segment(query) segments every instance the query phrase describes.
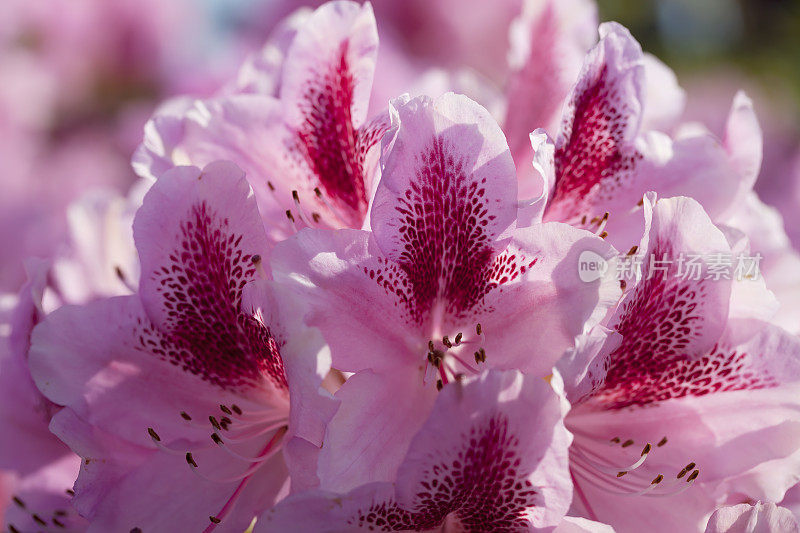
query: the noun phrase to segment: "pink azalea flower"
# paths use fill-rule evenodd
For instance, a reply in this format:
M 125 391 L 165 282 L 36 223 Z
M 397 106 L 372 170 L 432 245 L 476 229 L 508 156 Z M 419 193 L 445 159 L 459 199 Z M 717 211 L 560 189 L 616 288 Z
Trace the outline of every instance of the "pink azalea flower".
M 316 400 L 320 382 L 327 369 L 321 345 L 309 331 L 295 335 L 290 324 L 282 323 L 263 265 L 269 253 L 269 244 L 250 187 L 235 164 L 218 162 L 201 169 L 181 166 L 163 175 L 148 192 L 133 224 L 142 273 L 138 294 L 98 300 L 82 306 L 65 306 L 50 314 L 34 331 L 30 359 L 31 372 L 40 390 L 54 403 L 65 406 L 51 421 L 51 430 L 83 458 L 74 504 L 96 527 L 106 531 L 153 530 L 213 530 L 221 520 L 223 530 L 241 531 L 285 490 L 288 469 L 280 452 L 284 442 L 306 439 L 318 447 L 322 432 L 316 419 L 325 412 Z M 310 391 L 290 414 L 289 408 L 296 391 Z
M 477 373 L 481 367 L 520 370 L 542 376 L 549 374 L 553 363 L 585 328 L 597 322 L 618 296 L 617 282 L 604 278 L 581 282 L 576 269 L 579 254 L 586 251 L 611 261 L 616 252 L 596 235 L 558 223 L 516 228 L 516 174 L 503 133 L 485 109 L 465 97 L 450 93 L 435 99 L 427 97 L 395 100 L 392 110 L 393 134 L 385 140 L 382 174 L 371 209 L 371 230 L 305 230 L 277 247 L 272 262 L 277 283 L 295 287 L 297 301 L 307 302 L 306 323 L 319 329 L 330 346 L 335 368 L 355 373 L 336 394 L 342 405 L 330 425 L 320 457 L 320 480 L 323 488 L 344 492 L 365 481 L 390 481 L 405 453 L 410 440 L 432 409 L 437 383 L 446 384 L 462 373 Z
M 261 76 L 267 78 L 280 77 L 271 84 L 263 80 L 255 85 L 271 92 L 277 87 L 278 97 L 268 93 L 230 93 L 208 100 L 174 104 L 156 115 L 147 125 L 144 142 L 134 158 L 134 166 L 141 176 L 155 178 L 175 164 L 192 164 L 201 166 L 218 159 L 232 160 L 244 169 L 255 189 L 261 212 L 267 222 L 268 238 L 277 243 L 302 226 L 341 227 L 361 227 L 371 195 L 378 156 L 377 145 L 387 125 L 384 114 L 368 122 L 367 113 L 378 45 L 378 38 L 371 6 L 347 1 L 325 3 L 300 23 L 286 51 L 280 70 L 272 66 Z M 278 50 L 287 45 L 283 32 L 275 45 Z M 261 68 L 251 62 L 247 69 Z
M 760 159 L 760 131 L 753 116 L 751 103 L 743 97 L 736 98 L 729 123 L 728 138 L 721 142 L 707 132 L 684 128 L 673 137 L 649 128 L 648 122 L 665 124 L 675 122 L 678 116 L 647 117 L 645 111 L 652 102 L 645 88 L 649 85 L 645 58 L 639 45 L 623 27 L 613 22 L 600 25 L 601 40 L 588 54 L 577 83 L 569 97 L 555 143 L 551 143 L 540 130 L 532 134 L 534 168 L 544 177 L 546 206 L 540 202 L 537 207 L 544 207 L 544 221 L 556 220 L 592 228 L 605 224 L 611 242 L 621 249 L 626 249 L 635 243 L 641 233 L 641 218 L 637 211 L 644 193 L 652 189 L 662 196 L 690 196 L 700 201 L 714 220 L 718 220 L 750 190 L 755 179 L 752 166 L 755 152 Z M 668 69 L 650 69 L 653 79 L 668 79 Z M 672 101 L 683 97 L 679 90 L 668 90 Z M 534 221 L 540 212 L 536 208 L 531 211 Z M 679 113 L 682 105 L 674 106 L 673 112 Z
M 800 527 L 796 518 L 788 509 L 777 506 L 773 503 L 764 503 L 758 502 L 754 504 L 745 503 L 721 508 L 714 512 L 704 532 L 709 533 L 800 533 Z
M 571 437 L 564 427 L 563 417 L 568 405 L 544 380 L 515 371 L 489 372 L 447 385 L 437 396 L 431 414 L 413 438 L 393 480 L 361 485 L 345 495 L 316 490 L 289 497 L 257 521 L 255 531 L 333 532 L 338 531 L 526 531 L 553 528 L 566 514 L 571 498 L 571 486 L 567 464 L 567 450 Z
M 43 396 L 36 387 L 29 372 L 27 360 L 31 331 L 44 315 L 42 299 L 48 280 L 48 264 L 32 261 L 28 263 L 29 280 L 22 288 L 9 319 L 4 318 L 0 326 L 11 330 L 0 337 L 0 422 L 4 429 L 4 438 L 0 440 L 0 472 L 6 476 L 7 494 L 0 498 L 0 507 L 6 507 L 2 523 L 13 533 L 57 528 L 81 532 L 87 524 L 72 508 L 70 502 L 73 483 L 78 473 L 80 458 L 73 453 L 49 431 L 48 426 L 51 417 L 59 408 Z
M 51 261 L 29 260 L 26 265 L 29 278 L 15 301 L 11 319 L 1 318 L 0 325 L 11 330 L 7 340 L 3 331 L 0 367 L 0 421 L 5 429 L 5 438 L 0 446 L 0 469 L 8 473 L 8 495 L 0 504 L 8 502 L 7 523 L 18 531 L 38 530 L 49 527 L 80 531 L 87 525 L 71 507 L 70 494 L 80 467 L 80 459 L 48 429 L 52 415 L 60 409 L 41 394 L 32 380 L 27 362 L 31 330 L 45 317 L 46 313 L 66 302 L 77 303 L 108 295 L 129 293 L 138 280 L 138 265 L 130 225 L 135 207 L 141 204 L 140 196 L 134 192 L 129 198 L 123 198 L 106 191 L 93 191 L 68 208 L 70 234 L 69 249 Z
M 605 336 L 599 329 L 581 339 L 575 350 L 559 363 L 572 407 L 565 424 L 575 437 L 570 453 L 571 468 L 576 494 L 575 504 L 583 516 L 608 522 L 618 531 L 640 531 L 657 522 L 666 530 L 687 531 L 700 529 L 711 512 L 731 493 L 778 502 L 793 483 L 800 450 L 798 390 L 800 343 L 796 337 L 762 321 L 775 306 L 762 280 L 715 279 L 714 257 L 732 253 L 725 235 L 716 228 L 698 203 L 685 197 L 657 201 L 651 193 L 644 200 L 646 232 L 640 245 L 643 263 L 641 276 L 628 287 L 619 305 L 604 324 L 615 332 Z M 687 260 L 698 257 L 696 275 Z

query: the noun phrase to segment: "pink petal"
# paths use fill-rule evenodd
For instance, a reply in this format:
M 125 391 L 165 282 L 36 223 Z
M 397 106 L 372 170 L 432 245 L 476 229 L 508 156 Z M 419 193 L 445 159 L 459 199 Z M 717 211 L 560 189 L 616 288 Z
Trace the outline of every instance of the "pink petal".
M 686 101 L 686 93 L 678 84 L 676 75 L 667 65 L 651 54 L 646 53 L 642 56 L 645 71 L 647 104 L 643 109 L 642 130 L 656 130 L 668 133 L 674 129 L 684 110 Z
M 241 171 L 233 163 L 219 162 L 210 164 L 202 171 L 195 167 L 179 167 L 163 175 L 149 191 L 134 221 L 134 237 L 139 251 L 142 270 L 140 292 L 145 309 L 157 332 L 144 327 L 144 337 L 159 337 L 162 333 L 176 346 L 162 357 L 220 386 L 239 386 L 258 383 L 266 376 L 279 388 L 286 388 L 285 375 L 270 324 L 258 323 L 242 310 L 242 291 L 248 282 L 256 279 L 269 251 L 269 247 L 252 193 Z M 261 336 L 272 338 L 265 344 Z M 219 358 L 220 353 L 228 354 L 227 358 Z
M 654 377 L 670 375 L 675 364 L 691 366 L 712 350 L 726 327 L 732 283 L 730 279 L 708 278 L 710 258 L 717 254 L 731 253 L 724 235 L 711 223 L 699 203 L 687 198 L 662 199 L 653 205 L 653 197 L 648 197 L 644 203 L 648 232 L 642 242 L 642 279 L 628 290 L 610 324 L 623 336 L 622 344 L 609 356 L 605 364 L 605 378 L 598 395 L 599 401 L 618 407 L 644 404 L 686 392 L 679 382 L 669 385 Z M 691 257 L 699 258 L 697 276 L 687 265 Z M 682 257 L 688 262 L 680 263 Z
M 614 533 L 614 528 L 605 524 L 578 517 L 567 516 L 563 518 L 560 524 L 555 528 L 554 533 Z
M 625 28 L 614 23 L 606 23 L 601 26 L 601 41 L 590 52 L 585 61 L 582 72 L 565 109 L 562 126 L 556 142 L 556 179 L 547 214 L 548 220 L 569 221 L 577 217 L 603 215 L 599 210 L 600 198 L 610 195 L 614 190 L 629 187 L 637 164 L 642 157 L 635 145 L 641 121 L 644 77 L 641 48 Z
M 568 475 L 566 450 L 571 438 L 562 424 L 566 405 L 546 382 L 534 377 L 525 378 L 518 372 L 488 372 L 477 378 L 449 385 L 439 394 L 431 416 L 411 443 L 408 453 L 398 472 L 397 495 L 400 505 L 432 520 L 454 512 L 465 527 L 474 529 L 537 528 L 557 525 L 568 509 L 571 498 L 571 485 Z
M 360 486 L 345 495 L 327 491 L 314 490 L 294 495 L 280 502 L 277 506 L 263 514 L 256 522 L 254 533 L 289 531 L 300 533 L 335 533 L 345 531 L 375 531 L 375 524 L 370 523 L 367 518 L 371 511 L 378 512 L 390 512 L 397 519 L 406 519 L 409 526 L 413 526 L 411 514 L 407 511 L 398 507 L 394 497 L 394 484 L 377 482 Z M 401 529 L 403 524 L 397 524 Z
M 298 531 L 455 531 L 536 530 L 553 526 L 561 522 L 571 499 L 571 486 L 568 476 L 566 451 L 570 438 L 562 423 L 566 404 L 550 386 L 537 378 L 524 378 L 517 372 L 484 374 L 482 377 L 448 385 L 437 398 L 431 416 L 414 438 L 398 473 L 396 488 L 390 483 L 366 483 L 341 496 L 329 492 L 313 491 L 292 496 L 264 515 L 257 524 L 256 530 L 263 525 L 266 531 L 278 531 L 287 528 Z
M 727 122 L 723 144 L 731 159 L 731 165 L 734 170 L 742 179 L 741 187 L 745 191 L 751 190 L 758 176 L 761 166 L 763 147 L 763 140 L 762 131 L 755 113 L 752 100 L 745 93 L 740 91 L 735 96 Z
M 361 5 L 355 2 L 341 0 L 327 3 L 312 13 L 300 28 L 287 54 L 281 98 L 290 108 L 288 115 L 289 124 L 300 130 L 308 117 L 307 113 L 312 110 L 317 102 L 308 99 L 315 95 L 327 98 L 346 107 L 342 111 L 352 118 L 353 127 L 360 128 L 365 122 L 378 48 L 378 35 L 371 4 Z M 341 92 L 327 93 L 332 87 L 337 87 Z M 334 84 L 327 88 L 324 82 Z
M 145 531 L 203 530 L 212 525 L 211 516 L 223 519 L 215 531 L 243 531 L 255 517 L 271 506 L 284 488 L 288 476 L 280 453 L 269 460 L 236 491 L 242 481 L 220 482 L 203 479 L 192 472 L 183 455 L 144 450 L 88 425 L 66 408 L 54 420 L 53 431 L 84 457 L 81 474 L 75 488 L 76 505 L 98 531 L 128 531 L 137 527 Z M 208 450 L 193 450 L 193 457 L 199 466 L 198 471 L 213 477 L 223 478 L 247 470 L 247 464 L 233 460 L 218 448 Z M 230 500 L 232 507 L 228 512 L 223 512 Z
M 535 129 L 529 136 L 532 149 L 532 164 L 533 173 L 526 183 L 520 182 L 520 190 L 519 197 L 524 198 L 531 198 L 531 200 L 523 200 L 520 204 L 518 215 L 518 225 L 523 227 L 538 223 L 542 221 L 552 187 L 555 181 L 555 162 L 554 157 L 555 147 L 552 141 L 543 129 Z M 518 174 L 523 169 L 517 168 Z
M 251 93 L 277 97 L 281 86 L 284 63 L 286 55 L 298 31 L 307 20 L 312 11 L 307 8 L 299 8 L 281 21 L 271 32 L 268 40 L 262 48 L 248 57 L 240 68 L 235 82 L 231 83 L 229 89 L 231 93 Z
M 601 239 L 588 232 L 559 223 L 547 223 L 516 230 L 509 247 L 494 260 L 491 282 L 495 287 L 486 294 L 481 312 L 475 314 L 473 321 L 481 324 L 485 337 L 484 347 L 487 354 L 487 364 L 494 368 L 516 369 L 537 375 L 547 375 L 557 359 L 573 344 L 575 337 L 598 322 L 618 300 L 620 295 L 619 284 L 613 274 L 616 251 Z M 607 274 L 584 282 L 578 273 L 579 262 L 586 253 L 611 265 Z
M 346 381 L 335 396 L 341 403 L 338 411 L 329 424 L 322 450 L 319 457 L 319 476 L 322 489 L 345 492 L 365 483 L 376 481 L 393 481 L 413 436 L 421 427 L 433 407 L 437 392 L 433 386 L 422 388 L 423 373 L 421 369 L 397 371 L 390 377 L 367 371 L 359 372 Z
M 300 29 L 287 54 L 280 93 L 288 126 L 297 132 L 298 149 L 303 153 L 327 196 L 345 217 L 350 227 L 357 227 L 367 208 L 371 175 L 364 164 L 367 154 L 385 128 L 379 128 L 379 135 L 363 131 L 377 58 L 378 37 L 371 5 L 359 6 L 356 2 L 340 1 L 325 4 L 314 12 Z
M 667 521 L 676 529 L 696 528 L 714 508 L 722 494 L 742 494 L 755 498 L 779 500 L 792 484 L 800 455 L 800 412 L 792 399 L 797 397 L 800 372 L 800 343 L 795 337 L 765 324 L 760 334 L 743 345 L 728 345 L 724 341 L 709 355 L 695 362 L 675 362 L 662 374 L 652 376 L 664 392 L 662 401 L 651 403 L 645 408 L 626 408 L 601 411 L 580 404 L 568 415 L 567 426 L 576 436 L 571 454 L 574 475 L 587 508 L 592 509 L 593 517 L 634 531 L 655 519 Z M 630 494 L 649 488 L 649 495 L 666 498 L 660 506 L 647 503 L 660 498 L 640 497 Z M 643 462 L 634 468 L 626 467 L 638 460 Z M 615 472 L 624 470 L 628 473 L 618 477 Z M 679 505 L 682 513 L 671 512 Z M 596 464 L 606 465 L 602 471 Z
M 435 303 L 441 301 L 452 315 L 470 309 L 481 296 L 472 290 L 487 273 L 493 253 L 516 217 L 516 182 L 513 163 L 502 133 L 487 111 L 465 97 L 449 93 L 436 99 L 421 97 L 405 102 L 398 100 L 392 117 L 395 134 L 383 163 L 382 176 L 372 207 L 371 226 L 380 249 L 406 273 L 411 290 L 410 311 L 416 321 L 423 321 L 429 316 Z
M 250 406 L 241 395 L 227 393 L 178 366 L 169 363 L 150 350 L 159 346 L 170 348 L 169 342 L 153 336 L 154 345 L 142 341 L 143 331 L 156 331 L 148 323 L 136 296 L 100 300 L 83 306 L 65 306 L 52 313 L 34 331 L 30 357 L 31 372 L 40 390 L 54 403 L 70 407 L 80 417 L 104 430 L 145 447 L 155 448 L 146 428 L 155 428 L 164 442 L 180 439 L 209 441 L 210 427 L 193 426 L 180 417 L 183 411 L 194 419 L 202 422 L 210 415 L 219 413 L 219 405 L 237 403 L 245 409 Z
M 297 301 L 305 302 L 309 308 L 304 318 L 309 326 L 319 328 L 330 346 L 335 367 L 344 371 L 356 371 L 366 368 L 385 370 L 414 361 L 406 343 L 409 327 L 404 320 L 403 294 L 400 290 L 402 279 L 402 272 L 380 256 L 380 251 L 368 231 L 342 230 L 334 232 L 304 230 L 295 237 L 277 246 L 273 258 L 273 272 L 277 283 L 287 286 L 294 286 Z
M 790 510 L 777 506 L 773 503 L 764 503 L 758 502 L 753 505 L 745 503 L 717 509 L 711 517 L 705 530 L 706 533 L 796 533 L 800 531 L 800 525 Z

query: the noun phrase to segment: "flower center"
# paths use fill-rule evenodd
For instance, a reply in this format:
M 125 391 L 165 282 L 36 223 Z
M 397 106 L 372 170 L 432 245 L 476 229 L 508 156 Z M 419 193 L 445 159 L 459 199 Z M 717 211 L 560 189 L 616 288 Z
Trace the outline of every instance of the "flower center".
M 586 508 L 589 514 L 593 514 L 590 503 L 581 489 L 581 484 L 588 483 L 609 493 L 625 496 L 638 496 L 659 497 L 676 495 L 690 488 L 698 477 L 700 472 L 694 461 L 683 464 L 672 471 L 658 470 L 652 466 L 652 458 L 660 452 L 669 442 L 666 436 L 656 443 L 636 443 L 633 439 L 616 436 L 605 442 L 599 442 L 597 438 L 575 432 L 575 439 L 569 451 L 571 473 L 577 494 Z
M 482 345 L 485 339 L 482 326 L 479 322 L 474 329 L 474 335 L 465 336 L 463 332 L 457 332 L 452 337 L 445 335 L 439 340 L 429 340 L 427 345 L 426 364 L 423 381 L 427 383 L 432 372 L 434 378 L 438 374 L 436 383 L 439 390 L 453 379 L 460 379 L 465 373 L 476 374 L 481 373 L 477 366 L 486 361 L 486 352 Z M 474 358 L 475 364 L 466 361 Z
M 210 533 L 228 515 L 250 479 L 260 470 L 263 465 L 281 449 L 283 438 L 288 428 L 288 413 L 284 410 L 269 409 L 261 411 L 250 410 L 246 411 L 235 404 L 228 405 L 220 404 L 221 414 L 209 415 L 206 422 L 198 422 L 184 410 L 179 414 L 186 424 L 193 428 L 209 429 L 211 441 L 238 463 L 244 463 L 244 469 L 229 475 L 220 475 L 202 466 L 202 461 L 198 461 L 197 456 L 208 451 L 208 447 L 198 447 L 193 450 L 188 450 L 184 447 L 176 447 L 165 444 L 155 430 L 151 427 L 147 429 L 150 438 L 161 450 L 174 455 L 183 455 L 186 462 L 194 474 L 205 480 L 224 484 L 239 482 L 234 491 L 219 511 L 208 517 L 211 523 L 203 533 Z M 246 449 L 258 449 L 255 455 L 245 452 Z

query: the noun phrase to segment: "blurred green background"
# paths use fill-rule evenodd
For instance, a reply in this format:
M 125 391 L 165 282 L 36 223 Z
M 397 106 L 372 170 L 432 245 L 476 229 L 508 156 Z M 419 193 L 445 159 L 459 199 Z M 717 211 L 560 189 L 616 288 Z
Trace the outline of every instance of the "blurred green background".
M 800 0 L 599 0 L 601 20 L 616 20 L 629 28 L 645 49 L 655 54 L 676 70 L 681 78 L 706 77 L 730 66 L 738 69 L 757 84 L 766 96 L 791 100 L 795 116 L 800 100 Z

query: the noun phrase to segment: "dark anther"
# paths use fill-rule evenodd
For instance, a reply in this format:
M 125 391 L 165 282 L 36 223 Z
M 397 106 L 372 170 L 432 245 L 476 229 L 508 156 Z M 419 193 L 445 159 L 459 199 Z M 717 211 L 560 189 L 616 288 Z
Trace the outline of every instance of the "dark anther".
M 217 433 L 213 433 L 211 436 L 212 440 L 217 444 L 222 446 L 223 442 L 221 438 Z
M 581 225 L 586 225 L 587 219 L 587 215 L 583 215 L 581 219 Z
M 275 188 L 271 181 L 268 181 L 267 184 L 270 190 L 273 191 L 275 190 Z
M 156 441 L 156 442 L 160 442 L 161 441 L 160 437 L 153 428 L 149 427 L 148 426 L 147 430 L 152 439 Z
M 435 348 L 434 344 L 432 340 L 429 340 L 428 344 L 428 348 L 430 352 L 432 352 L 436 349 Z
M 56 518 L 52 518 L 52 520 L 51 520 L 54 525 L 60 528 L 65 528 L 65 525 L 57 519 Z
M 114 267 L 115 274 L 117 278 L 124 282 L 126 279 L 124 274 L 120 266 L 118 266 L 118 265 Z
M 261 262 L 261 256 L 257 254 L 256 254 L 252 256 L 251 261 L 253 264 L 257 264 Z
M 684 476 L 692 470 L 693 470 L 695 466 L 695 462 L 692 462 L 682 469 L 677 476 L 678 480 Z
M 442 340 L 442 342 L 447 348 L 451 348 L 453 346 L 448 336 L 444 336 Z
M 659 443 L 658 442 L 657 446 L 660 447 L 664 445 L 668 442 L 666 437 L 663 437 Z
M 12 500 L 13 500 L 15 504 L 22 508 L 25 508 L 25 505 L 23 501 L 17 496 L 13 496 Z
M 627 284 L 625 280 L 621 279 L 620 282 L 620 287 L 623 292 L 626 288 Z
M 192 453 L 187 451 L 186 456 L 186 460 L 189 465 L 195 468 L 198 468 L 197 464 L 193 458 Z
M 461 341 L 463 336 L 462 333 L 459 332 L 455 337 L 454 341 L 456 345 L 460 344 Z
M 297 190 L 293 190 L 292 192 L 292 196 L 295 202 L 299 203 L 299 195 Z
M 319 197 L 321 198 L 322 197 L 322 193 L 319 187 L 315 187 L 314 190 L 315 194 Z
M 691 473 L 687 479 L 687 482 L 690 482 L 697 478 L 699 474 L 699 470 L 695 470 L 692 474 Z
M 643 449 L 641 453 L 642 457 L 643 456 L 647 454 L 651 451 L 651 444 L 649 443 L 647 443 Z
M 436 384 L 437 390 L 441 391 L 443 387 L 443 383 L 441 379 L 439 379 Z
M 483 334 L 482 333 L 482 327 L 480 323 L 479 322 L 476 326 L 476 333 L 479 335 Z
M 295 222 L 295 220 L 291 211 L 292 210 L 286 210 L 286 215 L 288 219 L 292 222 Z
M 638 245 L 633 245 L 627 253 L 628 257 L 629 256 L 636 254 L 638 250 Z
M 221 428 L 220 424 L 219 423 L 216 418 L 212 415 L 210 415 L 209 418 L 209 420 L 212 425 L 215 429 L 220 430 Z
M 191 421 L 192 419 L 190 415 L 184 411 L 183 410 L 180 414 L 180 416 L 184 419 L 188 421 Z
M 613 443 L 620 443 L 621 441 L 622 440 L 618 437 L 615 437 L 611 439 L 612 444 Z
M 319 223 L 320 219 L 321 221 L 321 216 L 319 213 L 313 212 L 312 214 L 312 218 L 315 223 Z
M 20 533 L 20 531 L 12 524 L 8 524 L 8 528 L 10 532 L 11 533 Z
M 608 232 L 606 231 L 602 231 L 599 235 L 600 238 L 602 239 L 606 239 L 608 235 Z
M 220 419 L 220 424 L 223 425 L 228 425 L 232 423 L 231 419 L 226 416 L 225 416 Z
M 47 522 L 41 518 L 38 514 L 33 514 L 31 515 L 34 521 L 43 526 L 47 526 Z
M 628 473 L 628 471 L 619 471 L 616 476 L 617 477 L 619 478 L 622 477 Z
M 136 527 L 132 529 L 131 528 L 130 533 L 142 533 L 142 529 L 138 527 Z
M 71 489 L 66 489 L 66 494 L 68 494 L 70 496 L 74 496 L 75 494 L 75 492 Z
M 662 480 L 663 482 L 664 477 L 662 474 L 659 474 L 652 480 L 651 485 L 654 485 L 660 483 Z
M 220 519 L 215 516 L 209 516 L 209 520 L 213 523 L 215 524 L 219 524 L 221 521 L 221 519 Z
M 476 363 L 481 363 L 486 361 L 486 354 L 485 349 L 481 347 L 475 353 L 475 359 Z
M 634 444 L 634 441 L 630 439 L 626 441 L 621 445 L 624 448 L 630 446 Z
M 66 511 L 62 509 L 58 509 L 60 510 L 55 510 L 53 514 L 56 516 L 65 516 L 68 514 L 67 511 Z
M 237 415 L 241 415 L 242 414 L 242 410 L 241 409 L 238 405 L 234 404 L 232 404 L 231 408 Z

